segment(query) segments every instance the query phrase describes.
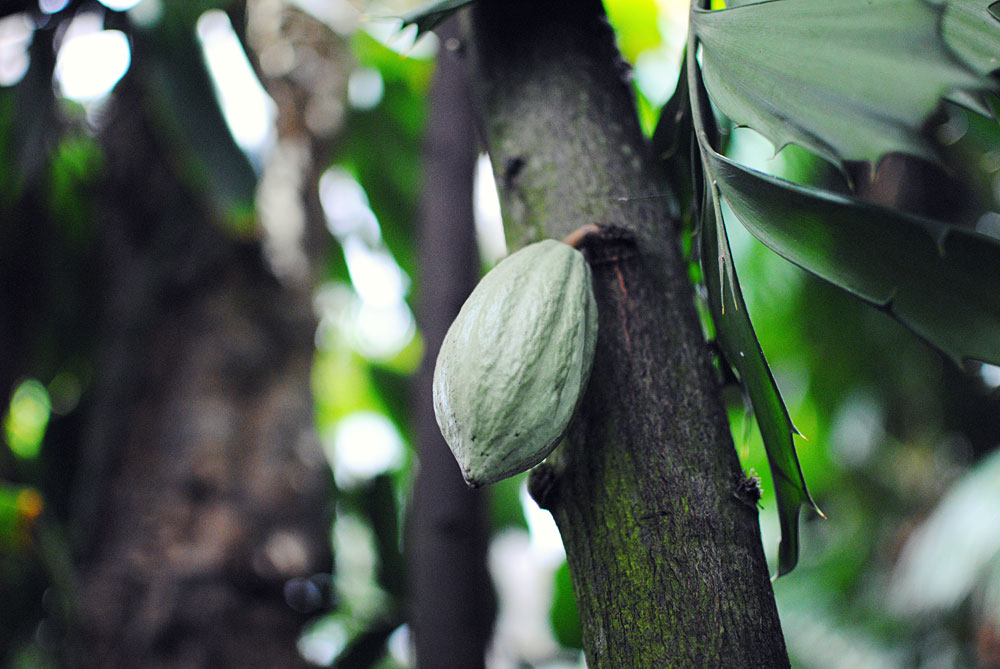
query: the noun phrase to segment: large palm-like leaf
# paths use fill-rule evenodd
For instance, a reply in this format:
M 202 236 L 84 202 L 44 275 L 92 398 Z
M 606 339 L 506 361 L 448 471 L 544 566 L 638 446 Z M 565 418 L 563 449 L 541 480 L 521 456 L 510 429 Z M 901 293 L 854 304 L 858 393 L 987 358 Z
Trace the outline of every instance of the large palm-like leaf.
M 692 27 L 703 47 L 704 81 L 713 100 L 735 123 L 759 130 L 779 148 L 794 142 L 840 165 L 845 160 L 876 160 L 893 150 L 933 158 L 933 152 L 919 130 L 947 93 L 980 88 L 984 82 L 952 53 L 941 34 L 942 9 L 922 0 L 839 0 L 833 5 L 826 0 L 775 0 L 716 11 L 692 10 Z
M 949 0 L 946 7 L 942 29 L 943 37 L 954 51 L 983 75 L 1000 69 L 1000 17 L 989 9 L 992 0 Z
M 887 312 L 957 362 L 974 359 L 1000 365 L 1000 243 L 995 238 L 805 186 L 750 170 L 710 150 L 704 152 L 720 191 L 744 226 L 766 246 L 803 268 Z
M 952 0 L 947 9 L 919 0 L 840 0 L 834 12 L 824 0 L 775 0 L 750 4 L 739 0 L 723 11 L 692 10 L 691 54 L 701 43 L 704 72 L 692 61 L 688 65 L 692 109 L 704 175 L 704 203 L 712 214 L 704 218 L 702 232 L 706 282 L 720 341 L 751 399 L 772 467 L 782 535 L 778 574 L 791 570 L 797 558 L 798 509 L 810 500 L 792 443 L 792 426 L 745 312 L 719 206 L 723 197 L 750 232 L 777 253 L 859 298 L 885 310 L 955 360 L 1000 361 L 1000 243 L 985 236 L 772 177 L 743 167 L 719 154 L 710 141 L 712 121 L 707 96 L 735 122 L 759 130 L 778 147 L 795 142 L 839 165 L 848 160 L 876 161 L 893 150 L 934 157 L 921 128 L 946 95 L 983 107 L 974 94 L 990 86 L 981 75 L 992 70 L 997 52 L 997 23 L 981 0 Z M 965 44 L 960 61 L 945 38 Z

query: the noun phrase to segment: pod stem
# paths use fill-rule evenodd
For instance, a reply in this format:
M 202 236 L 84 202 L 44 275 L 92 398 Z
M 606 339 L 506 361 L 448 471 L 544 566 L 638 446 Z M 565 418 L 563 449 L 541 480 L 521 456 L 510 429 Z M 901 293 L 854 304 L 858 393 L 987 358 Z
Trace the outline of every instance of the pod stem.
M 584 253 L 591 265 L 612 262 L 618 262 L 633 256 L 635 249 L 635 237 L 633 232 L 626 228 L 619 226 L 588 223 L 576 229 L 563 239 L 565 243 Z
M 589 243 L 589 238 L 600 234 L 602 230 L 601 226 L 593 223 L 589 223 L 579 227 L 565 237 L 563 242 L 579 250 L 585 244 Z

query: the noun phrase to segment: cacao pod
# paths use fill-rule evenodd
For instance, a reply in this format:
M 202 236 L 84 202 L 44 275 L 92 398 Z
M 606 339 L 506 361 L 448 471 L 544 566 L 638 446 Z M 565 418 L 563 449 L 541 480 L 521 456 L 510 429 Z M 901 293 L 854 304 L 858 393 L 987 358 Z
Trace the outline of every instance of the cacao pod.
M 438 356 L 433 379 L 433 398 L 436 420 L 469 485 L 476 487 L 501 480 L 529 469 L 547 456 L 564 436 L 586 386 L 591 369 L 597 334 L 597 316 L 590 269 L 581 252 L 560 241 L 546 240 L 527 246 L 502 261 L 481 280 L 448 330 Z

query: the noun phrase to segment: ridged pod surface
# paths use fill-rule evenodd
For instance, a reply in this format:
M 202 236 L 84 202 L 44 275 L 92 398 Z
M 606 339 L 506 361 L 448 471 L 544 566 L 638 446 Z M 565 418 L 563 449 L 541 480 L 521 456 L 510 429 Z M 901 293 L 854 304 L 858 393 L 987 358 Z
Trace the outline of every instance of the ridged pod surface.
M 502 261 L 480 281 L 446 334 L 437 359 L 433 383 L 433 403 L 438 424 L 468 484 L 475 487 L 498 481 L 529 469 L 547 456 L 563 437 L 587 385 L 597 337 L 597 316 L 589 266 L 580 251 L 560 241 L 547 240 L 528 245 Z

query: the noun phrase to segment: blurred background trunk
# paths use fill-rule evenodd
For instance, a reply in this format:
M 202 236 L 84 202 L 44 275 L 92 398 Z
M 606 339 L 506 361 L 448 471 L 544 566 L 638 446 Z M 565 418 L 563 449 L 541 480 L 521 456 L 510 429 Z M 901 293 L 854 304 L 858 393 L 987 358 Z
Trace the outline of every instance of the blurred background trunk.
M 315 437 L 309 382 L 314 327 L 309 290 L 280 283 L 266 266 L 259 243 L 239 240 L 211 222 L 202 202 L 179 182 L 147 117 L 133 70 L 118 88 L 100 138 L 108 173 L 98 233 L 100 268 L 90 280 L 101 280 L 104 290 L 99 314 L 99 363 L 73 507 L 78 586 L 70 649 L 70 665 L 167 667 L 224 666 L 290 667 L 304 665 L 295 644 L 306 615 L 322 605 L 322 579 L 308 579 L 330 571 L 328 500 L 329 472 Z
M 424 148 L 425 188 L 422 196 L 418 248 L 421 285 L 419 320 L 425 343 L 423 365 L 415 380 L 413 403 L 419 462 L 409 514 L 408 553 L 410 588 L 410 615 L 418 666 L 424 669 L 452 667 L 475 668 L 484 666 L 486 649 L 492 630 L 495 605 L 486 559 L 489 530 L 487 516 L 489 492 L 467 487 L 436 423 L 432 403 L 431 386 L 436 357 L 446 331 L 480 277 L 473 216 L 473 185 L 477 143 L 470 93 L 461 62 L 455 17 L 437 30 L 443 42 L 430 92 L 430 108 Z

